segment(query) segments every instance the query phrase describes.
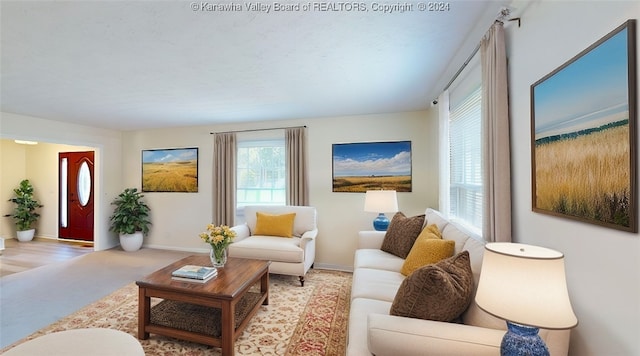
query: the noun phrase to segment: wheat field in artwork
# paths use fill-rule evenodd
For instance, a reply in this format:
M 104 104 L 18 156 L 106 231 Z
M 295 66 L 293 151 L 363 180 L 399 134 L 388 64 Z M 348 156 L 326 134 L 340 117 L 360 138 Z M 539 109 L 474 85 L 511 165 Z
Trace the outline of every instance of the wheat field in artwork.
M 629 144 L 629 126 L 627 125 L 615 127 L 569 139 L 537 145 L 535 149 L 536 173 L 536 204 L 537 208 L 571 216 L 629 227 L 630 219 L 629 201 L 630 197 Z
M 197 192 L 197 162 L 193 161 L 186 161 L 163 163 L 147 163 L 143 164 L 143 191 L 156 192 Z
M 153 150 L 143 151 L 142 174 L 142 190 L 145 192 L 198 192 L 198 172 L 197 149 L 193 149 L 177 149 Z
M 348 176 L 336 178 L 333 179 L 333 192 L 361 192 L 369 190 L 395 190 L 398 192 L 411 192 L 411 176 L 378 176 L 366 177 L 358 176 Z

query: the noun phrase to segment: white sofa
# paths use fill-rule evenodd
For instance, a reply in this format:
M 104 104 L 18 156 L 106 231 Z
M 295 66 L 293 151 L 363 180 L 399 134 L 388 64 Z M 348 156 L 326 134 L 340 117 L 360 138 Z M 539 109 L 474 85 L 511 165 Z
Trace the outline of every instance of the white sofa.
M 355 254 L 350 311 L 347 356 L 422 355 L 499 355 L 501 342 L 506 330 L 505 322 L 488 314 L 479 308 L 473 300 L 462 316 L 462 323 L 452 323 L 393 316 L 389 312 L 399 286 L 405 278 L 400 272 L 404 260 L 396 256 L 379 250 L 386 232 L 372 231 L 364 231 L 359 234 L 358 248 Z M 424 227 L 433 224 L 437 225 L 444 239 L 455 240 L 455 254 L 465 250 L 469 252 L 474 279 L 474 295 L 478 283 L 484 251 L 484 242 L 479 238 L 464 230 L 459 226 L 447 220 L 436 210 L 426 209 Z M 564 356 L 568 353 L 570 330 L 547 330 L 541 329 L 539 333 L 547 345 L 552 356 Z
M 238 234 L 228 249 L 228 255 L 232 257 L 267 260 L 271 261 L 269 273 L 299 276 L 301 285 L 304 286 L 304 276 L 315 262 L 316 239 L 318 232 L 316 218 L 316 208 L 307 206 L 278 206 L 257 205 L 244 207 L 245 223 L 231 228 Z M 256 212 L 278 215 L 279 214 L 296 213 L 293 225 L 293 237 L 287 238 L 275 236 L 255 235 L 257 219 Z

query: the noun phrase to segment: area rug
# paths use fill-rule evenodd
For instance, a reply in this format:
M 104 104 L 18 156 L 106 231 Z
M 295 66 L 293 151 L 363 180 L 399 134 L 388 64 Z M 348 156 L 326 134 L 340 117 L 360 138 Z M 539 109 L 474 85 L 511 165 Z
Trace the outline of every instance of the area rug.
M 261 307 L 235 344 L 235 355 L 345 355 L 351 281 L 351 273 L 325 270 L 310 270 L 305 279 L 304 287 L 301 287 L 297 277 L 277 275 L 270 275 L 269 305 Z M 45 334 L 71 329 L 88 328 L 108 328 L 120 330 L 137 337 L 138 289 L 134 282 L 99 300 L 0 351 L 0 354 L 19 344 Z M 147 356 L 164 355 L 219 355 L 221 349 L 152 334 L 149 339 L 140 341 Z M 152 306 L 162 302 L 158 299 L 152 299 Z

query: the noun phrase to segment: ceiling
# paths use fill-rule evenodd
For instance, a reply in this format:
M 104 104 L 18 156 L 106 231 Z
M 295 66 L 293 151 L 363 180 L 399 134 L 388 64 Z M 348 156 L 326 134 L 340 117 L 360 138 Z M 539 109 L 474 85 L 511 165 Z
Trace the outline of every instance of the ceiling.
M 364 11 L 348 8 L 330 8 L 347 2 L 280 2 L 312 6 L 310 10 L 275 11 L 273 2 L 259 2 L 271 6 L 268 13 L 248 9 L 249 2 L 233 1 L 237 11 L 213 7 L 224 3 L 219 1 L 2 1 L 0 5 L 1 26 L 0 111 L 99 127 L 124 130 L 305 118 L 412 111 L 425 109 L 442 90 L 478 42 L 506 1 L 447 1 L 449 11 L 419 11 L 420 2 L 410 1 L 397 3 L 413 5 L 412 11 L 384 13 L 372 3 L 362 3 Z

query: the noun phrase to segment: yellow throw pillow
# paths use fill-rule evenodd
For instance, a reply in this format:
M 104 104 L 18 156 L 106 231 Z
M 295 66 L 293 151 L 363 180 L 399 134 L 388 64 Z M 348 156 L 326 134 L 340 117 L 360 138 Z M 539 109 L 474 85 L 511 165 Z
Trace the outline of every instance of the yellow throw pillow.
M 430 235 L 425 238 L 433 238 L 442 239 L 442 236 L 436 224 L 431 224 L 424 228 L 422 232 L 420 234 L 418 238 L 423 234 L 427 234 Z
M 289 238 L 293 236 L 294 219 L 297 213 L 291 213 L 278 215 L 256 212 L 257 219 L 255 231 L 253 235 L 263 235 L 285 237 Z
M 405 261 L 400 271 L 403 275 L 407 276 L 420 267 L 438 262 L 446 258 L 452 257 L 455 251 L 455 241 L 451 240 L 443 240 L 439 231 L 434 223 L 423 230 L 416 240 Z

